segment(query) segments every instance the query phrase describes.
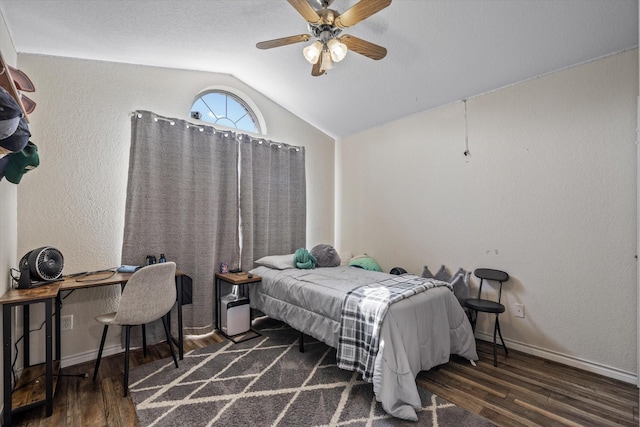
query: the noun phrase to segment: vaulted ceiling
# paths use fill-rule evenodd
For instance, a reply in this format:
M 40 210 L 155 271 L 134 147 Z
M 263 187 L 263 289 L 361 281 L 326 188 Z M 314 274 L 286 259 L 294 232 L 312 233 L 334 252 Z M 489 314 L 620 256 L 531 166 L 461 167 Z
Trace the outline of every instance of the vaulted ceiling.
M 634 48 L 638 46 L 638 0 L 393 0 L 390 6 L 343 32 L 386 47 L 389 52 L 384 59 L 376 61 L 352 52 L 324 76 L 311 77 L 311 66 L 303 57 L 302 50 L 310 41 L 261 51 L 254 46 L 260 41 L 307 33 L 307 25 L 302 16 L 285 0 L 0 0 L 0 8 L 17 52 L 216 72 L 231 74 L 331 136 L 340 138 L 407 116 L 614 53 Z M 355 4 L 357 0 L 335 0 L 331 8 L 343 12 Z M 320 0 L 308 0 L 315 8 Z

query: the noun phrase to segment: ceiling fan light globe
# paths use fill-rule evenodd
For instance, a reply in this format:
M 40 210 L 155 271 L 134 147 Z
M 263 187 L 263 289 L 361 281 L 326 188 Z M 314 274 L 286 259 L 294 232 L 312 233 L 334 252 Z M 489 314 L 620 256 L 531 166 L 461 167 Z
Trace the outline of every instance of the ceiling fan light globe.
M 338 62 L 342 61 L 345 57 L 348 51 L 348 47 L 337 39 L 332 39 L 328 42 L 327 46 L 330 52 L 332 61 L 334 62 Z
M 324 71 L 328 70 L 333 69 L 333 63 L 330 52 L 328 50 L 324 50 L 322 53 L 322 61 L 321 70 Z
M 316 64 L 322 52 L 322 45 L 319 41 L 315 41 L 303 49 L 303 54 L 305 58 L 308 62 L 312 64 Z

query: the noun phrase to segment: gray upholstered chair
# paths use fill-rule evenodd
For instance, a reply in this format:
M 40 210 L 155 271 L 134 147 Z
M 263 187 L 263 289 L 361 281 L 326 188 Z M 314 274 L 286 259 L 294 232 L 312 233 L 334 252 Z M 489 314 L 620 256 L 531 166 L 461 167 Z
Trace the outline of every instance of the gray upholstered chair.
M 117 312 L 96 316 L 97 321 L 104 324 L 103 332 L 99 351 L 94 370 L 93 381 L 95 382 L 97 376 L 107 332 L 110 325 L 124 326 L 125 332 L 125 358 L 124 381 L 124 396 L 127 396 L 128 390 L 130 335 L 131 326 L 142 325 L 144 335 L 144 325 L 162 318 L 167 340 L 176 368 L 178 364 L 175 352 L 171 343 L 171 338 L 167 321 L 167 316 L 176 301 L 175 273 L 176 265 L 173 261 L 147 266 L 133 273 L 122 292 Z M 143 340 L 143 347 L 146 347 L 146 340 Z

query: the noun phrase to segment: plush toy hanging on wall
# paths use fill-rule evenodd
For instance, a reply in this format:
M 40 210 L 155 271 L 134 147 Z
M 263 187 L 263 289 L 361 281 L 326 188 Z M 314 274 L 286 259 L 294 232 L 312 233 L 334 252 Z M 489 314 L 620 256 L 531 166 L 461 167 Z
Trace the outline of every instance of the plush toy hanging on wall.
M 4 177 L 6 177 L 8 181 L 15 184 L 19 184 L 24 174 L 36 168 L 39 164 L 39 160 L 38 149 L 36 145 L 29 141 L 25 148 L 18 152 L 12 153 L 0 159 L 0 180 Z
M 0 146 L 2 147 L 0 154 L 6 154 L 10 152 L 20 151 L 26 144 L 26 140 L 21 147 L 17 145 L 15 141 L 10 140 L 13 135 L 20 127 L 28 132 L 28 127 L 22 113 L 21 109 L 15 100 L 4 88 L 0 87 Z
M 0 180 L 6 176 L 7 180 L 15 184 L 19 183 L 25 173 L 35 168 L 39 165 L 39 158 L 37 146 L 28 140 L 31 135 L 29 131 L 28 124 L 22 113 L 21 109 L 15 100 L 4 88 L 0 87 L 0 155 L 4 155 L 0 160 Z

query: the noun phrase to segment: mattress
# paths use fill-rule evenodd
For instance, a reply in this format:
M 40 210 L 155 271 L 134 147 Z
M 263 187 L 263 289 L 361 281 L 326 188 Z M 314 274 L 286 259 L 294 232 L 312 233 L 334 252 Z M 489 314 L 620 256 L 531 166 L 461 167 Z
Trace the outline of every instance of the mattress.
M 380 347 L 375 363 L 373 386 L 377 399 L 388 413 L 402 419 L 417 420 L 415 410 L 421 406 L 415 379 L 419 372 L 447 362 L 451 354 L 457 354 L 470 360 L 478 360 L 472 329 L 466 315 L 449 287 L 442 286 L 433 288 L 393 304 L 389 309 L 383 321 L 380 336 Z M 342 304 L 348 291 L 361 286 L 376 283 L 391 275 L 348 266 L 343 266 L 308 270 L 296 269 L 277 270 L 261 266 L 250 271 L 262 277 L 263 281 L 250 287 L 251 306 L 261 311 L 269 317 L 283 321 L 292 327 L 333 347 L 338 348 Z

